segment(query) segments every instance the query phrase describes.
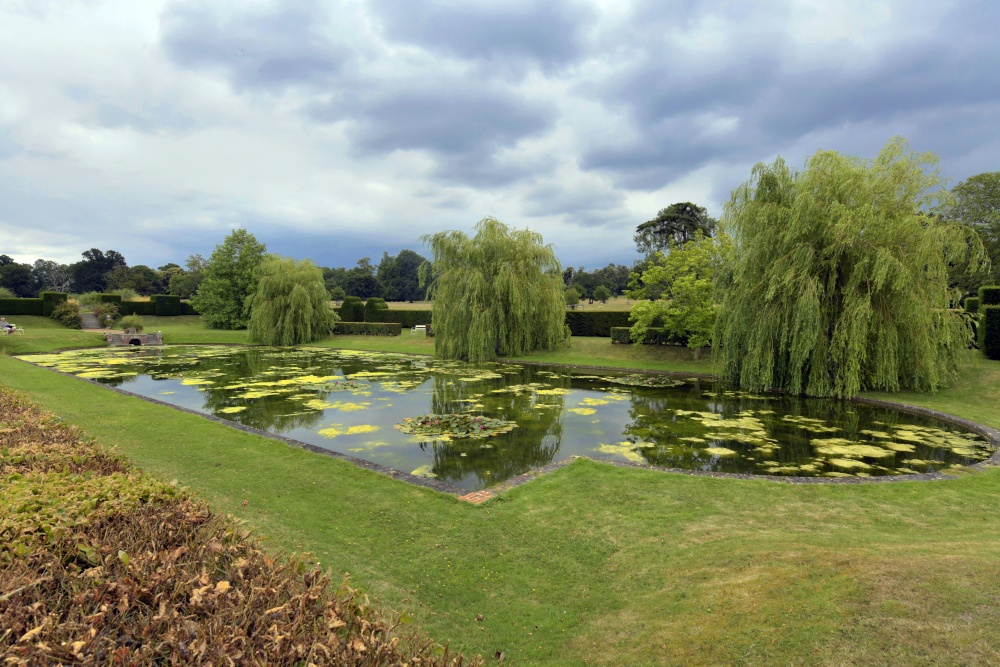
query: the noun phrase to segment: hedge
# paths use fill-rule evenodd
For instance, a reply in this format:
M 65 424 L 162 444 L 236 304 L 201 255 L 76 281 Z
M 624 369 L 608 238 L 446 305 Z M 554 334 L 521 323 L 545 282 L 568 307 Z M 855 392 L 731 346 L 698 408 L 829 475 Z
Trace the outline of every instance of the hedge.
M 0 299 L 0 314 L 7 315 L 32 315 L 43 316 L 44 312 L 44 306 L 42 298 L 9 298 L 7 299 Z
M 1000 306 L 996 305 L 987 305 L 982 310 L 984 318 L 981 325 L 984 330 L 983 341 L 983 350 L 988 359 L 1000 360 Z
M 119 315 L 124 316 L 128 315 L 153 316 L 157 315 L 156 308 L 156 304 L 152 301 L 126 301 L 120 303 L 119 311 Z
M 113 303 L 122 304 L 122 297 L 117 294 L 102 294 L 98 296 L 101 303 Z
M 347 296 L 344 300 L 340 308 L 339 313 L 342 321 L 347 322 L 364 322 L 364 305 L 359 297 Z
M 45 316 L 50 316 L 55 308 L 61 303 L 67 302 L 68 294 L 61 292 L 43 292 L 39 295 L 42 300 L 43 314 Z
M 687 341 L 686 337 L 677 338 L 671 335 L 666 329 L 649 327 L 647 330 L 643 344 L 648 345 L 664 345 L 683 346 L 687 345 Z M 630 331 L 630 327 L 612 327 L 611 332 L 612 344 L 631 344 L 632 342 Z
M 376 297 L 372 297 L 367 300 L 364 309 L 364 321 L 369 322 L 386 322 L 386 312 L 389 308 L 384 299 Z
M 570 329 L 573 336 L 590 336 L 607 337 L 612 336 L 611 328 L 632 326 L 629 320 L 630 313 L 626 311 L 591 311 L 585 312 L 567 311 L 565 323 Z
M 333 335 L 362 335 L 385 336 L 397 336 L 401 334 L 401 325 L 397 323 L 348 322 L 337 322 L 334 327 Z
M 979 312 L 980 303 L 980 299 L 977 297 L 967 297 L 964 303 L 964 307 L 965 311 L 974 314 Z
M 979 307 L 991 305 L 1000 305 L 1000 286 L 982 286 L 979 291 Z
M 150 300 L 154 305 L 155 316 L 177 316 L 182 314 L 183 310 L 179 296 L 162 294 L 155 294 L 150 297 Z
M 200 315 L 200 313 L 193 307 L 191 303 L 186 301 L 181 301 L 181 315 Z
M 398 322 L 402 328 L 410 329 L 416 325 L 430 325 L 432 321 L 432 312 L 429 310 L 391 310 L 383 316 L 389 321 Z

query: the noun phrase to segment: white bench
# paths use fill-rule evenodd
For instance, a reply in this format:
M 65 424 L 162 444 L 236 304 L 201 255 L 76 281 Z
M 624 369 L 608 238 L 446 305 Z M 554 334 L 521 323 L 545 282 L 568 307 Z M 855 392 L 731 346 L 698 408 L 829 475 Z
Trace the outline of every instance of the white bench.
M 427 328 L 427 326 L 422 324 L 417 324 L 419 325 L 414 325 L 411 329 L 411 333 L 422 332 L 426 334 Z

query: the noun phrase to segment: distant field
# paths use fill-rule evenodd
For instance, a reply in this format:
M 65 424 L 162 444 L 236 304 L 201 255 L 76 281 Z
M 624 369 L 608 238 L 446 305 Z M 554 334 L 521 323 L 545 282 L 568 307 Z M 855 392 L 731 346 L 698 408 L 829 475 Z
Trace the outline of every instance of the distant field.
M 577 311 L 629 311 L 634 303 L 624 297 L 615 297 L 604 304 L 596 301 L 592 304 L 583 298 L 576 308 Z M 432 302 L 426 301 L 419 302 L 386 302 L 390 310 L 431 310 Z

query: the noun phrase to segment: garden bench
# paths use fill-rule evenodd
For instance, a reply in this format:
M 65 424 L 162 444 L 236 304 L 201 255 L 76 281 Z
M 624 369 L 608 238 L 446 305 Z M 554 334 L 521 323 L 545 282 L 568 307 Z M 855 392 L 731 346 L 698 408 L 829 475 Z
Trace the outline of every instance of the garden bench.
M 411 333 L 415 333 L 419 331 L 423 332 L 426 334 L 427 329 L 427 325 L 417 324 L 419 325 L 414 325 L 411 329 Z
M 16 325 L 9 331 L 9 335 L 24 335 L 24 329 L 21 325 Z

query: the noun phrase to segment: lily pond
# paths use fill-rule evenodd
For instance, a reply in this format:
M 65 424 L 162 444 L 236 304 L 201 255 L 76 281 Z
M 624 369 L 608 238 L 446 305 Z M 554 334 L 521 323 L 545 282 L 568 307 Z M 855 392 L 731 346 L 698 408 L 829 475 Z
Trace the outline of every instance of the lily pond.
M 469 491 L 489 487 L 543 465 L 575 455 L 705 471 L 752 474 L 831 477 L 899 475 L 957 467 L 986 459 L 993 451 L 986 438 L 933 419 L 848 402 L 729 391 L 716 381 L 625 373 L 587 375 L 560 368 L 497 363 L 474 365 L 419 356 L 314 348 L 268 348 L 220 346 L 167 346 L 160 348 L 98 349 L 19 357 L 24 360 L 265 431 L 272 432 L 418 476 L 432 477 Z

